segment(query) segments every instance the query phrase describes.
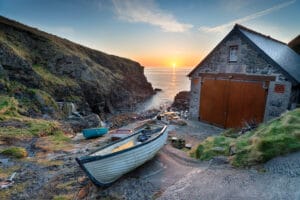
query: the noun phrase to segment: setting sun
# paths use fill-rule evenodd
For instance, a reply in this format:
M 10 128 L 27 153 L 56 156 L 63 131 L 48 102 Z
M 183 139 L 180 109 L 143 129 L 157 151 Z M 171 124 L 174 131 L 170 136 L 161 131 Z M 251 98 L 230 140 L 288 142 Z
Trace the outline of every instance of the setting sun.
M 173 68 L 176 68 L 176 62 L 173 62 L 172 65 Z

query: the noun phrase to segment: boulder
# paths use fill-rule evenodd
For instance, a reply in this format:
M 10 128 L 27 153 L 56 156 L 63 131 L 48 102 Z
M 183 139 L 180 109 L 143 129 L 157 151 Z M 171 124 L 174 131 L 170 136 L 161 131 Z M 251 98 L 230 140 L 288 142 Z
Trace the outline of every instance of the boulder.
M 174 101 L 171 107 L 172 107 L 172 109 L 179 111 L 184 111 L 189 109 L 190 92 L 188 91 L 181 91 L 175 96 Z
M 66 123 L 70 125 L 70 126 L 74 132 L 80 132 L 84 129 L 89 128 L 93 128 L 98 127 L 101 125 L 101 121 L 98 115 L 96 114 L 90 114 L 90 115 L 82 117 L 73 116 L 69 117 L 66 121 Z
M 82 118 L 87 122 L 88 128 L 93 127 L 97 127 L 101 125 L 101 121 L 98 115 L 96 114 L 91 114 Z

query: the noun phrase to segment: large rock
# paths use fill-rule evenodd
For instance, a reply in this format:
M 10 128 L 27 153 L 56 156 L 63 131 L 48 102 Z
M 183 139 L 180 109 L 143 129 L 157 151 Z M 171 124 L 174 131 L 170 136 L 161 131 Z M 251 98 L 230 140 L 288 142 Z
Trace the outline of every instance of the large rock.
M 91 114 L 82 118 L 87 122 L 88 127 L 97 127 L 101 125 L 101 121 L 98 115 L 96 114 Z
M 190 92 L 188 91 L 181 91 L 175 96 L 174 101 L 172 105 L 172 108 L 178 111 L 184 111 L 189 109 Z
M 67 120 L 66 121 L 67 124 L 69 124 L 74 132 L 80 132 L 84 129 L 88 128 L 92 128 L 99 127 L 101 125 L 101 121 L 98 115 L 96 114 L 90 114 L 90 115 L 83 117 L 71 117 Z

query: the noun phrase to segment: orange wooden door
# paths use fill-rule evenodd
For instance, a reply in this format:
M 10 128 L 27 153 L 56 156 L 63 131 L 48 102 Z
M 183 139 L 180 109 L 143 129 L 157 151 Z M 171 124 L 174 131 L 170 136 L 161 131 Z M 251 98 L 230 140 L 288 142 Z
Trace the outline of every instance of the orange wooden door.
M 263 86 L 263 82 L 259 81 L 248 81 L 228 79 L 224 79 L 204 78 L 202 81 L 200 99 L 200 108 L 199 112 L 200 120 L 226 128 L 240 128 L 244 126 L 246 121 L 248 123 L 252 121 L 259 123 L 263 121 L 267 93 Z
M 263 82 L 247 81 L 239 81 L 231 80 L 227 87 L 229 87 L 227 111 L 226 123 L 225 127 L 229 128 L 230 127 L 241 127 L 245 126 L 245 123 L 253 122 L 260 123 L 263 121 L 267 93 L 263 86 Z
M 218 80 L 206 78 L 205 77 L 202 81 L 201 89 L 200 102 L 200 106 L 199 115 L 201 120 L 204 121 L 220 126 L 225 127 L 226 119 L 226 104 L 227 92 L 226 87 L 227 89 L 228 80 Z

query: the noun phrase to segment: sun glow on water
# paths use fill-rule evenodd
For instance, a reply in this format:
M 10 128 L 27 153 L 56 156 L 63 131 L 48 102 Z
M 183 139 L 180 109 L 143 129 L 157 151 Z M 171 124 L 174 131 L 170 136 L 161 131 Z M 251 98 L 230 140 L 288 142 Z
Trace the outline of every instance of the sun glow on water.
M 173 68 L 176 68 L 176 62 L 173 62 L 172 65 Z

